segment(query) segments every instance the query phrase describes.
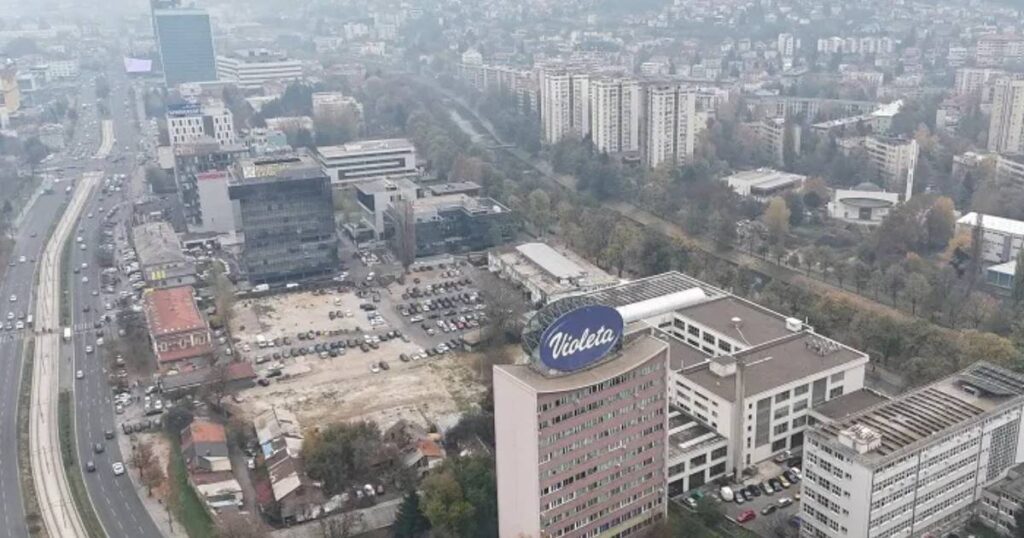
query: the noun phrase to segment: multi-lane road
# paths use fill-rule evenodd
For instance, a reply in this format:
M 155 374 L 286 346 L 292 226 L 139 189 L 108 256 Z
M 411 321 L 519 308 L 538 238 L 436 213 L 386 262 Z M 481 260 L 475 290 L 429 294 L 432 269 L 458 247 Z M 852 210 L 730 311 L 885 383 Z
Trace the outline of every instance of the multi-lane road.
M 83 473 L 90 499 L 108 537 L 158 537 L 162 535 L 145 509 L 129 476 L 114 477 L 110 464 L 115 461 L 125 461 L 116 442 L 103 440 L 103 431 L 117 431 L 102 351 L 86 355 L 84 347 L 95 344 L 93 325 L 110 299 L 92 295 L 100 281 L 95 255 L 101 222 L 100 207 L 108 209 L 118 202 L 130 205 L 128 200 L 100 200 L 97 192 L 92 190 L 84 200 L 80 219 L 75 223 L 69 240 L 74 242 L 79 235 L 88 239 L 87 250 L 74 247 L 69 261 L 75 267 L 87 262 L 89 268 L 68 280 L 69 308 L 73 315 L 73 341 L 55 344 L 60 356 L 54 363 L 60 370 L 51 372 L 47 382 L 73 391 L 78 462 L 96 461 L 96 473 L 86 473 L 80 464 L 69 471 Z M 80 180 L 84 172 L 99 181 L 114 174 L 132 174 L 139 135 L 133 123 L 134 110 L 124 106 L 129 90 L 124 74 L 113 72 L 107 75 L 111 83 L 110 110 L 111 158 L 96 158 L 100 145 L 101 122 L 96 119 L 94 106 L 80 109 L 79 126 L 66 154 L 55 157 L 47 166 L 61 170 L 53 194 L 39 195 L 17 230 L 13 257 L 15 266 L 0 268 L 0 296 L 3 302 L 0 311 L 5 324 L 7 314 L 36 314 L 36 295 L 46 288 L 34 291 L 41 268 L 45 241 L 61 216 L 61 208 L 71 195 L 64 193 L 71 180 Z M 18 462 L 17 410 L 24 344 L 31 329 L 0 331 L 0 391 L 0 537 L 28 537 L 19 471 L 27 462 Z M 37 491 L 37 495 L 61 520 L 58 527 L 74 533 L 72 500 L 62 492 L 59 499 L 43 501 L 46 496 Z M 80 100 L 86 103 L 94 103 L 94 89 L 91 83 L 82 84 Z M 92 454 L 92 444 L 97 441 L 105 443 L 105 452 L 99 455 Z M 50 327 L 54 339 L 58 339 L 63 327 Z M 82 370 L 85 378 L 75 381 L 75 370 Z M 46 462 L 42 452 L 33 452 L 33 457 Z M 124 207 L 119 214 L 130 214 L 130 207 Z M 34 331 L 45 330 L 37 320 Z M 36 344 L 45 344 L 43 333 Z M 81 282 L 82 275 L 88 276 L 89 283 Z M 91 313 L 82 312 L 87 304 Z M 25 263 L 16 263 L 22 255 Z
M 23 496 L 20 486 L 20 468 L 29 462 L 19 462 L 17 413 L 25 340 L 32 334 L 30 329 L 0 331 L 0 397 L 0 535 L 20 538 L 28 535 Z M 62 181 L 55 186 L 53 193 L 37 197 L 16 232 L 12 257 L 16 265 L 9 267 L 1 267 L 0 294 L 3 298 L 3 305 L 0 309 L 5 319 L 8 312 L 27 315 L 34 313 L 33 289 L 37 275 L 37 266 L 50 230 L 58 218 L 66 197 L 63 190 L 72 174 L 56 176 Z M 78 127 L 68 148 L 88 147 L 91 154 L 98 146 L 99 130 L 97 121 L 90 108 L 79 113 Z M 56 156 L 50 166 L 89 165 L 66 156 Z M 94 88 L 90 82 L 81 86 L 80 100 L 87 101 L 93 100 Z M 23 264 L 17 261 L 23 256 L 26 260 Z M 16 301 L 10 301 L 10 295 L 16 295 Z

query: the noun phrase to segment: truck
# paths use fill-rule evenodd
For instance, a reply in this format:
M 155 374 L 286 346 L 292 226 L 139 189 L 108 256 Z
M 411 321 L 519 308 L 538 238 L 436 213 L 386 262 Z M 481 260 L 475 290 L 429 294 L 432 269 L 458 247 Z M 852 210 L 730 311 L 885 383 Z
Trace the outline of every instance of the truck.
M 65 327 L 63 330 L 63 338 L 65 342 L 69 342 L 70 341 L 72 336 L 72 332 L 70 327 Z

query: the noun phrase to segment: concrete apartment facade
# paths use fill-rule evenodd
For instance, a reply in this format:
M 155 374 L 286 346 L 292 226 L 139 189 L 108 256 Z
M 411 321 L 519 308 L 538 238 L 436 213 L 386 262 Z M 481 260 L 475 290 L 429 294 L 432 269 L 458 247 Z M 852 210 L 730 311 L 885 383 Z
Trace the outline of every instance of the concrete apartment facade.
M 989 263 L 1003 263 L 1016 260 L 1018 253 L 1024 245 L 1024 221 L 1020 221 L 1001 217 L 970 212 L 958 219 L 956 226 L 958 231 L 972 233 L 975 228 L 980 227 L 982 238 L 982 259 Z
M 613 153 L 638 152 L 640 148 L 641 88 L 637 80 L 619 78 L 595 79 L 591 84 L 592 139 L 596 149 L 601 152 Z
M 686 164 L 693 159 L 697 133 L 704 129 L 696 109 L 696 92 L 688 87 L 677 84 L 656 84 L 646 87 L 643 126 L 644 133 L 642 145 L 644 162 L 652 169 L 667 161 L 674 166 Z

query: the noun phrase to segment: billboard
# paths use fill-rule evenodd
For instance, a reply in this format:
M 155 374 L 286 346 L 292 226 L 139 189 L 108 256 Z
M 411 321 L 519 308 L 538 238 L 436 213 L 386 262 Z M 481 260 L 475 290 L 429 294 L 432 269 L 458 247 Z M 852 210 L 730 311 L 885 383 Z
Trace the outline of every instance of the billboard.
M 622 338 L 624 323 L 621 315 L 616 309 L 601 305 L 590 305 L 575 309 L 561 316 L 545 329 L 540 339 L 539 350 L 539 358 L 545 366 L 560 371 L 569 372 L 581 369 L 599 360 L 612 351 Z
M 167 115 L 171 117 L 176 117 L 195 116 L 201 114 L 201 106 L 197 103 L 182 103 L 178 104 L 167 105 Z
M 128 57 L 124 57 L 123 60 L 126 73 L 131 74 L 141 74 L 150 73 L 152 70 L 152 60 Z

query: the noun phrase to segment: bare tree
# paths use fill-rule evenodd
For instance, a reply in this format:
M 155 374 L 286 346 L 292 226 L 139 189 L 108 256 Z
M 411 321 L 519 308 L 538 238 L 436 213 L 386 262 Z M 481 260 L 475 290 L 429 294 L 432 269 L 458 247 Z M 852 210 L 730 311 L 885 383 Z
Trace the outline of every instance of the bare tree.
M 217 536 L 220 538 L 261 538 L 269 535 L 265 528 L 256 521 L 236 513 L 225 513 L 219 519 L 217 526 Z
M 321 520 L 321 528 L 323 538 L 349 538 L 358 533 L 363 526 L 363 517 L 362 513 L 349 511 L 342 514 Z

